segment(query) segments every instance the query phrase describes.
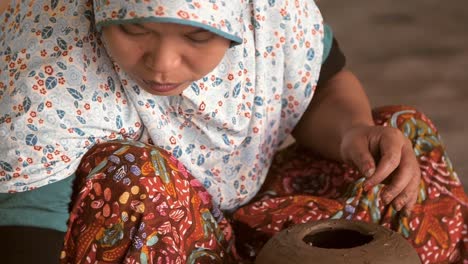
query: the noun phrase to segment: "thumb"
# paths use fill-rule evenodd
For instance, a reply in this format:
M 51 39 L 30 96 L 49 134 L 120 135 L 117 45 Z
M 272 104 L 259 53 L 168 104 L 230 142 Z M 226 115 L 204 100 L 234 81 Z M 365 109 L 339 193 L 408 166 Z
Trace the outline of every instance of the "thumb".
M 359 148 L 355 146 L 352 151 L 349 151 L 349 155 L 347 159 L 351 163 L 367 178 L 371 177 L 375 172 L 376 168 L 375 161 L 372 155 L 369 150 L 363 147 Z
M 367 137 L 359 136 L 354 137 L 347 137 L 343 142 L 341 148 L 341 153 L 344 161 L 352 164 L 367 178 L 371 177 L 374 173 L 376 169 L 376 165 L 375 160 L 369 148 L 371 143 L 367 139 Z

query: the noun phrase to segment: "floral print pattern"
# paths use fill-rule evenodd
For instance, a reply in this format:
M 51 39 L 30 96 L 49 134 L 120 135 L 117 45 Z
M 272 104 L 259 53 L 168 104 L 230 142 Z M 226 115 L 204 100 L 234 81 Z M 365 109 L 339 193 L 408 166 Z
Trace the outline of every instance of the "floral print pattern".
M 211 73 L 194 83 L 179 96 L 154 96 L 142 90 L 123 72 L 118 73 L 129 97 L 138 111 L 150 137 L 156 145 L 168 151 L 185 165 L 190 172 L 203 184 L 213 197 L 213 201 L 223 209 L 232 209 L 246 203 L 256 194 L 264 180 L 275 151 L 290 133 L 307 107 L 313 95 L 318 78 L 322 60 L 324 31 L 321 14 L 313 1 L 262 0 L 248 1 L 226 1 L 222 0 L 200 1 L 95 1 L 97 20 L 98 25 L 147 21 L 169 21 L 177 23 L 208 26 L 221 35 L 233 39 L 239 36 L 242 40 L 231 47 L 221 62 Z
M 216 0 L 200 2 L 186 1 L 72 1 L 42 0 L 33 2 L 18 0 L 0 17 L 5 21 L 0 39 L 0 55 L 5 64 L 0 73 L 0 107 L 8 110 L 0 115 L 0 135 L 8 140 L 0 149 L 0 192 L 27 191 L 72 175 L 86 151 L 97 143 L 118 138 L 140 139 L 143 128 L 155 144 L 168 151 L 182 162 L 202 183 L 213 196 L 214 202 L 224 209 L 235 208 L 249 201 L 256 193 L 264 180 L 274 152 L 292 130 L 312 98 L 318 77 L 322 60 L 324 31 L 321 15 L 314 3 L 309 1 L 230 1 Z M 113 23 L 140 22 L 147 19 L 193 25 L 205 28 L 233 40 L 233 45 L 216 69 L 200 80 L 195 82 L 179 96 L 157 97 L 142 91 L 123 71 L 116 75 L 94 26 L 100 27 Z
M 244 31 L 242 22 L 247 1 L 243 0 L 235 1 L 220 0 L 202 1 L 198 1 L 194 2 L 190 0 L 174 1 L 153 0 L 151 1 L 132 1 L 124 0 L 118 1 L 96 0 L 94 2 L 95 18 L 98 28 L 109 24 L 126 22 L 130 23 L 153 22 L 172 22 L 191 25 L 198 26 L 222 35 L 227 38 L 239 43 L 242 42 L 243 32 Z
M 65 178 L 73 174 L 84 154 L 93 145 L 102 141 L 120 138 L 139 138 L 142 126 L 137 114 L 121 88 L 118 77 L 112 69 L 113 66 L 92 26 L 92 2 L 69 0 L 62 1 L 52 0 L 31 1 L 17 0 L 11 2 L 10 7 L 0 15 L 1 24 L 0 38 L 0 130 L 0 192 L 18 192 L 31 190 Z

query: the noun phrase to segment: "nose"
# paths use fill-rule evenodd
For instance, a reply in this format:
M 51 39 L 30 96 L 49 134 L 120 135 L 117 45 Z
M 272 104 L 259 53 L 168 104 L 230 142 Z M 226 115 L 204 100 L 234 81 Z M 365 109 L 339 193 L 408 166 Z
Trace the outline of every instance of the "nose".
M 144 63 L 147 68 L 154 73 L 164 74 L 175 70 L 181 65 L 182 57 L 178 48 L 175 43 L 170 43 L 171 41 L 160 38 L 151 43 L 151 47 L 144 56 Z

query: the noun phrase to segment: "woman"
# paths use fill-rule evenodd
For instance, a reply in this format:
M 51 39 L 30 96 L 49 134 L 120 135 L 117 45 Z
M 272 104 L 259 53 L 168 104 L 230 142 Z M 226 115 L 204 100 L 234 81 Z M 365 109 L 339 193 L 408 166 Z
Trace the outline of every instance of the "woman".
M 82 160 L 76 174 L 78 191 L 74 200 L 61 261 L 65 263 L 80 263 L 88 261 L 127 262 L 196 262 L 249 261 L 272 234 L 291 224 L 331 217 L 377 222 L 402 233 L 413 244 L 423 261 L 433 263 L 461 260 L 464 247 L 466 197 L 439 143 L 435 128 L 423 115 L 410 108 L 387 108 L 376 111 L 373 120 L 368 102 L 359 82 L 336 61 L 327 69 L 327 60 L 337 55 L 333 48 L 322 69 L 325 30 L 320 13 L 314 4 L 306 1 L 258 1 L 160 2 L 94 1 L 94 12 L 97 31 L 101 32 L 106 50 L 115 63 L 120 82 L 133 109 L 120 109 L 129 115 L 136 111 L 146 131 L 137 133 L 148 137 L 156 147 L 132 141 L 112 141 L 94 145 Z M 299 145 L 314 152 L 309 152 L 292 147 L 278 154 L 265 183 L 276 150 L 291 132 Z M 87 18 L 92 14 L 89 2 L 81 12 Z M 130 125 L 138 118 L 124 118 Z M 235 211 L 227 220 L 223 215 Z M 238 243 L 234 246 L 234 235 Z

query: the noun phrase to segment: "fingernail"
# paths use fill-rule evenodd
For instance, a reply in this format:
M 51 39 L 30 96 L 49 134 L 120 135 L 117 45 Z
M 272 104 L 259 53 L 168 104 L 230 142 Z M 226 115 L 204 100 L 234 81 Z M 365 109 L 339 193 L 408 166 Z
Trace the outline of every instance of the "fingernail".
M 384 203 L 384 204 L 388 205 L 391 201 L 391 198 L 387 191 L 384 188 L 381 193 L 381 198 Z
M 402 208 L 402 204 L 400 203 L 396 203 L 396 205 L 394 205 L 394 209 L 397 211 L 400 211 Z
M 406 210 L 403 211 L 403 216 L 406 217 L 410 217 L 411 213 L 410 211 Z
M 367 179 L 368 178 L 372 176 L 375 172 L 375 170 L 376 169 L 372 168 L 368 170 L 364 173 L 364 175 Z
M 389 196 L 387 195 L 382 198 L 382 199 L 385 205 L 387 205 L 391 203 L 391 200 Z
M 371 189 L 372 189 L 373 186 L 368 182 L 366 182 L 363 184 L 363 188 L 365 192 L 367 192 Z

